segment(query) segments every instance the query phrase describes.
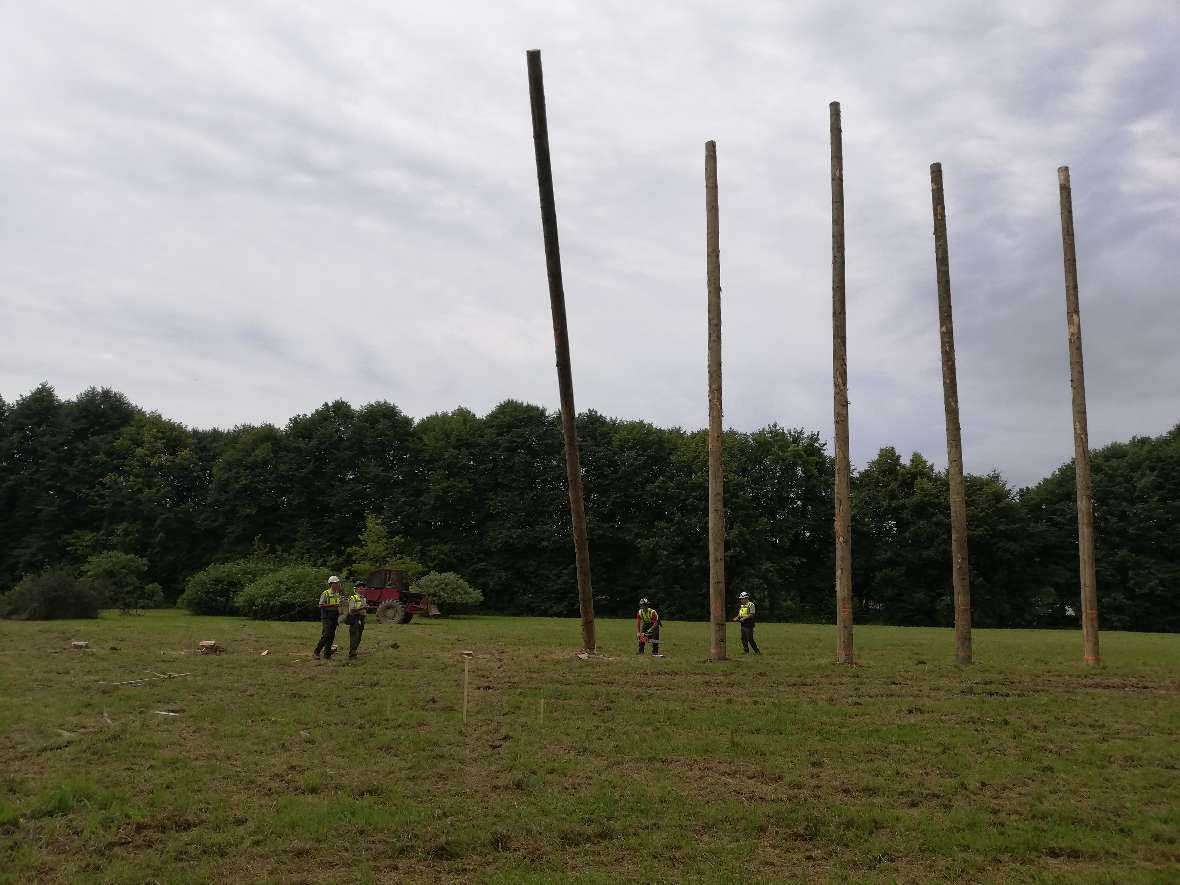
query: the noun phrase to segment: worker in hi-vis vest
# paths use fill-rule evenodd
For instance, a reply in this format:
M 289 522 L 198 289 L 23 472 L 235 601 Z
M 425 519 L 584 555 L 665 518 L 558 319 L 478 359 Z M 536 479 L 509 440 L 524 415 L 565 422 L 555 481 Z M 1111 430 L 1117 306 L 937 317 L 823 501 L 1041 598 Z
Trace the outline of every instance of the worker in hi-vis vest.
M 341 606 L 340 580 L 338 576 L 332 575 L 328 580 L 328 586 L 319 599 L 319 607 L 321 619 L 321 636 L 314 652 L 315 658 L 320 658 L 322 651 L 324 659 L 330 659 L 333 653 L 333 645 Z
M 346 600 L 347 611 L 345 621 L 349 625 L 350 643 L 348 657 L 352 659 L 357 657 L 357 653 L 363 634 L 367 612 L 367 601 L 357 588 Z
M 637 653 L 643 655 L 646 643 L 651 642 L 653 656 L 662 656 L 660 649 L 660 619 L 657 611 L 651 607 L 648 599 L 644 598 L 639 601 L 639 607 L 636 620 L 639 643 Z
M 738 597 L 739 603 L 739 610 L 735 621 L 739 622 L 741 631 L 741 639 L 744 654 L 748 654 L 752 648 L 754 654 L 761 654 L 754 637 L 756 608 L 753 601 L 746 592 L 741 592 Z

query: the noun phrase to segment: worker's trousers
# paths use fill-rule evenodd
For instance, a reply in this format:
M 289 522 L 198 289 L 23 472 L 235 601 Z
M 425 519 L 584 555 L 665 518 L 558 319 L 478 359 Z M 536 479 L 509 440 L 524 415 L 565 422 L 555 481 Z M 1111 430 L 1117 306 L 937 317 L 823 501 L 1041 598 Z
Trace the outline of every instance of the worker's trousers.
M 648 634 L 647 643 L 651 643 L 653 656 L 660 654 L 660 626 L 658 623 L 653 627 L 648 628 L 646 627 L 642 630 Z M 645 643 L 641 641 L 638 645 L 638 653 L 643 654 L 645 650 Z
M 752 649 L 755 654 L 761 654 L 754 637 L 755 620 L 750 618 L 740 622 L 741 634 L 741 639 L 744 653 L 748 653 Z
M 321 614 L 321 636 L 315 650 L 316 655 L 323 653 L 325 658 L 331 658 L 338 620 L 338 610 L 324 610 Z
M 365 626 L 366 616 L 362 613 L 354 613 L 348 616 L 347 620 L 349 627 L 350 642 L 349 657 L 355 657 L 360 644 Z

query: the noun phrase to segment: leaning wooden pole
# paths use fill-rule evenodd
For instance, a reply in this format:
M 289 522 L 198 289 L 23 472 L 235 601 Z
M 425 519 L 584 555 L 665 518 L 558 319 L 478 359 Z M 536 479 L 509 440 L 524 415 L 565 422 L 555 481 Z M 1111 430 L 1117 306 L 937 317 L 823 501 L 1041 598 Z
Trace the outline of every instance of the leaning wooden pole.
M 542 222 L 559 385 L 567 480 L 576 562 L 583 649 L 595 653 L 596 645 L 589 549 L 581 472 L 570 355 L 552 172 L 549 145 L 541 57 L 539 50 L 528 50 L 527 57 L 533 131 Z
M 951 525 L 952 568 L 957 663 L 965 665 L 972 663 L 971 609 L 968 560 L 968 546 L 964 478 L 949 267 L 949 259 L 941 163 L 933 163 L 930 167 L 933 215 L 945 419 L 948 459 L 949 496 Z
M 718 662 L 726 659 L 725 576 L 724 548 L 725 544 L 725 517 L 723 484 L 722 431 L 721 298 L 719 252 L 719 217 L 717 184 L 716 143 L 709 140 L 705 146 L 706 225 L 708 315 L 709 485 L 708 499 L 709 589 L 711 629 L 710 659 Z
M 1083 645 L 1085 663 L 1090 666 L 1100 665 L 1094 542 L 1092 486 L 1089 450 L 1082 342 L 1070 176 L 1068 167 L 1063 166 L 1058 169 L 1065 280 L 1068 338 L 1070 362 L 1075 460 Z
M 835 453 L 835 577 L 837 613 L 837 663 L 853 664 L 853 638 L 851 572 L 851 517 L 847 351 L 845 295 L 845 248 L 842 138 L 839 102 L 831 102 L 830 109 L 832 219 L 832 292 Z

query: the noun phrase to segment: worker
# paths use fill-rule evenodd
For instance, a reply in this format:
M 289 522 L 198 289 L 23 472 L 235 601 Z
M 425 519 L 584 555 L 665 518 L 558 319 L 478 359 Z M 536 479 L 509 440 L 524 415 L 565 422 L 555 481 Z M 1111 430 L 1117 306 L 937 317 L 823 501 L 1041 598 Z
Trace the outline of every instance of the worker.
M 350 644 L 348 657 L 352 659 L 357 657 L 357 651 L 360 645 L 365 625 L 368 601 L 360 592 L 361 583 L 357 583 L 352 594 L 348 598 L 346 602 L 347 612 L 345 620 L 349 626 Z
M 328 578 L 327 588 L 321 595 L 319 602 L 319 607 L 321 619 L 321 636 L 313 654 L 317 659 L 321 657 L 322 651 L 324 659 L 330 659 L 333 653 L 333 645 L 337 626 L 340 614 L 341 596 L 339 591 L 340 579 L 336 574 Z
M 639 641 L 637 654 L 644 654 L 646 642 L 651 642 L 653 656 L 662 657 L 660 650 L 660 619 L 657 611 L 651 607 L 647 598 L 642 598 L 639 602 L 636 621 Z
M 754 654 L 761 654 L 754 637 L 755 620 L 756 610 L 755 605 L 749 594 L 744 591 L 738 594 L 739 607 L 738 615 L 734 620 L 740 623 L 742 645 L 744 654 L 748 654 L 752 648 Z

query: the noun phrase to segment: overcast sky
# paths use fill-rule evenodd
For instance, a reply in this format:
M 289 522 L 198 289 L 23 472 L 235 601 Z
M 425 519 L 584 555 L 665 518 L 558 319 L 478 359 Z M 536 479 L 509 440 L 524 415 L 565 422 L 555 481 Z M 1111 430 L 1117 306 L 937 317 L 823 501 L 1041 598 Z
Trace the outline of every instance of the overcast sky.
M 828 101 L 841 100 L 844 110 L 851 433 L 856 466 L 887 444 L 945 462 L 928 164 L 944 164 L 965 458 L 969 471 L 999 469 L 1017 485 L 1031 482 L 1073 456 L 1056 167 L 1072 167 L 1092 445 L 1165 431 L 1180 421 L 1180 50 L 1180 5 L 1173 1 L 1104 3 L 600 2 L 475 3 L 305 2 L 35 2 L 0 8 L 0 329 L 0 394 L 10 401 L 46 379 L 65 397 L 92 385 L 117 387 L 138 404 L 197 427 L 284 421 L 332 399 L 393 401 L 414 417 L 465 405 L 481 414 L 508 397 L 556 407 L 557 394 L 530 125 L 525 49 L 542 48 L 578 408 L 694 429 L 707 423 L 703 152 L 706 139 L 718 141 L 726 424 L 746 431 L 773 422 L 832 433 Z

